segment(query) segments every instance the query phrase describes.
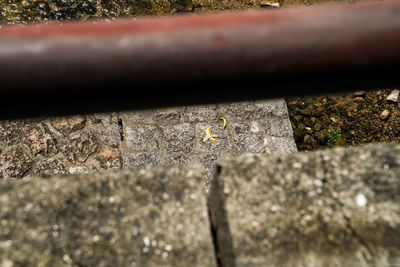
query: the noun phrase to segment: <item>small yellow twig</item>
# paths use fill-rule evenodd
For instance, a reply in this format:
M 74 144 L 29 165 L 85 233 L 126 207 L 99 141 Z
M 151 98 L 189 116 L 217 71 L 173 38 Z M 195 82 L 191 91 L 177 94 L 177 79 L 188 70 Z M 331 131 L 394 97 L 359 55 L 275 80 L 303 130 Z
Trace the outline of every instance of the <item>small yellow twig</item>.
M 203 142 L 206 142 L 208 140 L 215 142 L 216 142 L 216 139 L 215 138 L 219 136 L 216 134 L 211 134 L 210 129 L 211 128 L 207 128 L 206 131 L 206 135 L 203 139 Z
M 223 122 L 223 127 L 225 130 L 226 126 L 226 119 L 223 117 L 219 117 L 219 120 L 220 118 Z

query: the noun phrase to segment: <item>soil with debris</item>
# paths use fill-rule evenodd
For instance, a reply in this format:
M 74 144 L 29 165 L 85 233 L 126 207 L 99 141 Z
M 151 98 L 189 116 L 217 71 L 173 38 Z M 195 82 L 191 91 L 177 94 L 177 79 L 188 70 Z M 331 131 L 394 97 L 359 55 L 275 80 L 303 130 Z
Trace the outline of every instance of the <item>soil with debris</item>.
M 400 103 L 387 100 L 387 98 L 393 90 L 385 89 L 375 91 L 350 93 L 339 95 L 333 95 L 306 97 L 287 99 L 287 104 L 295 138 L 296 143 L 298 150 L 311 150 L 363 144 L 377 142 L 400 142 Z
M 2 0 L 0 3 L 0 24 L 8 24 L 38 22 L 53 22 L 73 20 L 108 19 L 112 20 L 118 17 L 123 17 L 149 15 L 168 15 L 180 13 L 202 13 L 226 10 L 240 10 L 264 7 L 268 8 L 294 6 L 292 5 L 309 6 L 315 4 L 327 2 L 350 2 L 350 3 L 369 0 L 160 0 L 156 1 L 150 0 L 46 0 L 25 1 L 15 0 Z

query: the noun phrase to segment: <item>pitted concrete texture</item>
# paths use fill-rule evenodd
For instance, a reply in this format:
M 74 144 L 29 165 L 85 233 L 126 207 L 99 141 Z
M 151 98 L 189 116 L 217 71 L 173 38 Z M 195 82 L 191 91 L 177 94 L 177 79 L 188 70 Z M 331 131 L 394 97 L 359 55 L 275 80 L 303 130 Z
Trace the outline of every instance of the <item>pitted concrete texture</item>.
M 197 164 L 184 167 L 154 167 L 150 169 L 141 169 L 107 172 L 100 174 L 39 178 L 11 179 L 0 181 L 0 266 L 205 266 L 216 266 L 213 244 L 208 217 L 204 184 L 204 169 Z
M 182 107 L 108 114 L 79 115 L 70 117 L 8 121 L 0 121 L 0 178 L 18 178 L 34 175 L 46 175 L 84 173 L 100 171 L 106 169 L 114 169 L 192 162 L 202 163 L 207 170 L 207 181 L 211 180 L 215 160 L 224 155 L 238 155 L 244 153 L 272 153 L 276 151 L 294 152 L 296 148 L 285 102 L 283 99 L 265 101 Z M 210 140 L 203 141 L 208 127 L 212 134 L 218 134 L 214 142 Z M 218 117 L 224 117 L 227 122 L 226 128 L 223 127 L 223 121 Z
M 225 266 L 280 266 L 297 266 L 312 267 L 321 266 L 350 267 L 367 266 L 384 267 L 400 265 L 400 144 L 376 144 L 366 146 L 342 148 L 331 150 L 265 156 L 257 155 L 246 155 L 219 161 L 218 173 L 212 183 L 209 195 L 212 222 L 219 244 L 221 259 Z
M 207 181 L 211 181 L 213 168 L 217 159 L 222 156 L 231 155 L 239 155 L 243 153 L 259 153 L 288 152 L 297 151 L 294 139 L 285 101 L 281 99 L 262 101 L 212 105 L 193 106 L 125 113 L 121 114 L 125 139 L 122 144 L 121 150 L 124 167 L 151 166 L 161 164 L 192 162 L 200 162 L 207 170 Z M 209 140 L 203 141 L 208 127 L 212 134 L 216 134 L 215 142 Z M 227 123 L 225 129 L 221 117 L 225 118 Z

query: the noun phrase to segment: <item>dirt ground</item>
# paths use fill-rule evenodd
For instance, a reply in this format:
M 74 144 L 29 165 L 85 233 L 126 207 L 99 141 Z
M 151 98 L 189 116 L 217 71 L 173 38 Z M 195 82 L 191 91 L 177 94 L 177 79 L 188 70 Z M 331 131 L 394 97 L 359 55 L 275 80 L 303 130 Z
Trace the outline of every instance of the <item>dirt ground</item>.
M 399 142 L 400 138 L 400 106 L 398 102 L 395 103 L 387 101 L 387 97 L 392 90 L 382 89 L 381 90 L 371 91 L 363 93 L 351 93 L 338 95 L 320 96 L 287 99 L 287 103 L 290 117 L 298 150 L 311 150 L 327 148 L 333 148 L 339 146 L 346 146 L 377 142 Z M 390 113 L 387 118 L 381 113 L 386 110 Z

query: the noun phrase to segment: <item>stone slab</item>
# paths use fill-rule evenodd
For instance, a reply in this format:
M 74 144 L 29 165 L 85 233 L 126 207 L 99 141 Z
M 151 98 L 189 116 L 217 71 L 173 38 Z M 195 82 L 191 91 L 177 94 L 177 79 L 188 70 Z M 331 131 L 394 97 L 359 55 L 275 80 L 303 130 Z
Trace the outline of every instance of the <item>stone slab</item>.
M 117 118 L 113 112 L 105 114 L 81 115 L 64 117 L 39 118 L 10 121 L 0 121 L 0 179 L 19 178 L 31 176 L 48 176 L 67 173 L 76 173 L 80 170 L 95 171 L 107 169 L 121 169 L 123 164 L 120 127 Z M 142 139 L 143 143 L 149 141 Z
M 19 180 L 14 179 L 4 180 L 0 183 L 0 266 L 216 266 L 213 244 L 208 217 L 204 185 L 205 170 L 197 164 L 184 167 L 157 167 L 150 169 L 139 169 L 109 172 L 86 175 L 52 177 L 44 179 L 32 177 Z
M 285 99 L 264 100 L 179 107 L 131 112 L 120 113 L 120 117 L 124 137 L 120 148 L 124 167 L 147 166 L 152 165 L 167 164 L 178 161 L 191 162 L 200 162 L 207 170 L 207 182 L 211 181 L 215 160 L 224 155 L 237 155 L 241 153 L 257 153 L 292 152 L 297 150 L 287 109 Z M 209 139 L 204 141 L 208 127 L 212 135 L 217 135 L 214 141 Z M 225 126 L 221 117 L 225 119 Z M 214 157 L 209 157 L 210 153 Z
M 236 155 L 242 153 L 256 153 L 293 152 L 296 148 L 284 98 L 249 102 L 224 103 L 116 113 L 89 114 L 64 117 L 41 118 L 10 121 L 0 121 L 0 179 L 19 178 L 30 176 L 85 173 L 107 169 L 118 169 L 184 162 L 193 162 L 202 163 L 207 170 L 208 183 L 212 178 L 212 171 L 215 165 L 215 160 L 222 155 Z M 209 140 L 203 141 L 208 127 L 212 134 L 218 135 L 215 141 Z M 221 118 L 225 118 L 226 122 L 225 128 Z M 209 158 L 210 153 L 218 157 Z
M 246 155 L 236 158 L 218 160 L 218 172 L 211 185 L 209 200 L 213 228 L 217 236 L 220 259 L 224 266 L 277 266 L 281 267 L 290 266 L 335 266 L 339 267 L 376 266 L 400 266 L 400 144 L 376 144 L 371 145 L 301 153 L 280 153 L 267 156 L 257 155 Z

